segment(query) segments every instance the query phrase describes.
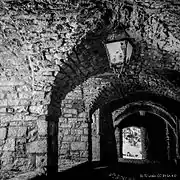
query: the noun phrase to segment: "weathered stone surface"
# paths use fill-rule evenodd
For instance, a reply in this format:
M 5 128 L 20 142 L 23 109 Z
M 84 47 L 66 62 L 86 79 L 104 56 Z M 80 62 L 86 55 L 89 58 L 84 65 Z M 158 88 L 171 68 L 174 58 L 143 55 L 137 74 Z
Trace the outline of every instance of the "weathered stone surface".
M 80 157 L 84 158 L 88 158 L 88 151 L 81 151 L 80 153 Z
M 8 137 L 25 137 L 26 136 L 27 128 L 28 127 L 9 127 L 8 132 Z
M 45 179 L 46 177 L 44 174 L 46 173 L 41 169 L 37 169 L 36 171 L 32 171 L 21 173 L 17 175 L 15 175 L 17 176 L 9 179 L 12 180 L 28 180 L 32 179 L 37 178 L 40 176 L 44 176 Z
M 30 112 L 35 114 L 44 115 L 46 110 L 46 106 L 42 105 L 37 105 L 39 106 L 30 106 L 29 111 L 30 109 Z
M 70 155 L 73 160 L 79 159 L 80 158 L 80 154 L 79 151 L 71 151 Z
M 0 107 L 7 107 L 8 103 L 7 99 L 4 99 L 0 101 Z
M 27 144 L 26 148 L 28 153 L 46 153 L 47 151 L 47 141 L 45 140 L 37 140 L 39 141 L 35 141 Z
M 65 136 L 70 134 L 70 129 L 68 128 L 64 129 L 66 128 L 63 128 L 63 133 Z
M 82 132 L 86 135 L 88 135 L 88 128 L 84 128 L 84 132 Z
M 100 159 L 100 137 L 98 136 L 96 137 L 92 137 L 92 159 L 95 161 L 99 161 Z
M 0 127 L 7 127 L 8 126 L 8 122 L 2 122 L 0 125 Z
M 3 148 L 4 151 L 15 151 L 15 139 L 11 138 L 7 138 L 9 139 L 6 139 L 6 142 Z
M 2 80 L 4 81 L 0 81 L 0 86 L 12 86 L 23 85 L 24 83 L 25 82 L 14 80 L 14 79 L 10 81 L 7 80 L 7 81 Z
M 41 156 L 37 155 L 36 158 L 36 167 L 41 167 L 39 168 L 47 166 L 47 156 Z
M 70 150 L 68 149 L 60 149 L 59 154 L 61 155 L 65 155 L 67 158 L 69 155 Z
M 17 113 L 13 115 L 11 121 L 23 121 L 25 117 L 25 113 Z M 18 106 L 17 107 L 18 109 Z
M 59 126 L 62 128 L 71 128 L 73 126 L 71 124 L 67 123 L 63 123 Z
M 105 41 L 106 35 L 117 21 L 121 23 L 134 42 L 134 52 L 130 67 L 127 67 L 127 71 L 135 74 L 142 79 L 142 84 L 143 88 L 149 90 L 153 93 L 159 93 L 161 91 L 167 94 L 172 94 L 171 98 L 174 98 L 179 92 L 179 86 L 167 86 L 173 82 L 167 80 L 167 84 L 159 83 L 148 79 L 150 75 L 143 79 L 138 73 L 144 68 L 150 69 L 159 68 L 168 68 L 176 72 L 180 72 L 180 42 L 179 13 L 180 7 L 178 3 L 174 1 L 157 1 L 149 0 L 145 1 L 139 0 L 138 2 L 132 1 L 124 5 L 121 1 L 114 9 L 115 0 L 111 2 L 101 1 L 73 1 L 73 7 L 69 1 L 63 3 L 48 1 L 35 1 L 35 3 L 19 1 L 16 3 L 9 1 L 2 0 L 0 4 L 0 104 L 0 139 L 5 139 L 7 133 L 5 129 L 8 128 L 8 138 L 12 140 L 5 141 L 4 151 L 20 150 L 24 148 L 23 143 L 19 146 L 14 147 L 14 142 L 12 137 L 17 138 L 25 137 L 28 143 L 27 150 L 35 154 L 43 151 L 38 138 L 47 134 L 45 122 L 39 120 L 39 115 L 47 115 L 47 104 L 54 103 L 57 109 L 57 114 L 63 114 L 60 118 L 59 129 L 61 135 L 60 140 L 70 143 L 80 143 L 79 146 L 88 141 L 88 125 L 80 123 L 88 119 L 86 110 L 95 109 L 102 105 L 111 101 L 112 99 L 121 98 L 121 87 L 130 90 L 132 85 L 139 81 L 137 77 L 128 81 L 130 85 L 125 88 L 123 84 L 119 84 L 97 77 L 95 77 L 109 71 L 109 63 L 105 51 L 101 41 Z M 51 100 L 50 91 L 54 92 L 54 88 L 58 88 L 58 93 Z M 82 154 L 78 152 L 74 152 L 73 157 L 79 159 Z M 78 144 L 70 144 L 74 149 L 78 149 Z M 23 117 L 15 116 L 23 113 Z M 22 166 L 17 160 L 17 166 Z M 136 90 L 132 88 L 132 93 Z M 173 90 L 177 88 L 177 93 Z M 178 84 L 177 80 L 174 84 Z M 24 126 L 22 130 L 20 126 Z
M 40 136 L 44 136 L 47 135 L 47 121 L 42 120 L 38 120 L 37 123 L 38 129 L 38 133 Z
M 73 142 L 76 138 L 76 137 L 71 135 L 67 135 L 63 137 L 63 141 L 66 142 Z
M 8 115 L 10 114 L 6 115 L 8 114 L 2 114 L 0 117 L 0 119 L 1 123 L 10 122 L 12 120 L 13 116 L 14 115 Z
M 12 168 L 14 159 L 14 155 L 13 152 L 4 151 L 1 157 L 1 161 L 3 168 L 4 169 L 8 169 L 8 170 Z
M 26 138 L 20 138 L 16 139 L 16 144 L 15 149 L 17 158 L 18 157 L 26 157 Z
M 17 169 L 22 172 L 29 171 L 32 169 L 33 169 L 33 167 L 31 163 L 31 159 L 18 157 L 18 159 L 17 157 L 13 164 L 13 167 Z
M 79 119 L 80 118 L 86 118 L 87 117 L 87 113 L 86 112 L 82 112 L 78 114 Z M 83 120 L 84 119 L 82 119 L 82 120 Z
M 66 114 L 72 114 L 77 115 L 77 110 L 75 109 L 63 109 L 63 113 Z
M 71 129 L 71 134 L 74 135 L 82 135 L 83 134 L 83 130 L 81 129 L 73 129 L 75 128 Z
M 0 113 L 5 113 L 7 108 L 3 107 L 0 107 Z
M 32 97 L 32 93 L 30 92 L 22 92 L 20 93 L 19 94 L 19 99 L 30 99 Z
M 70 145 L 70 143 L 64 142 L 62 142 L 61 147 L 61 149 L 69 149 Z
M 21 128 L 24 124 L 24 122 L 22 121 L 12 121 L 14 122 L 10 122 L 9 125 L 10 127 L 14 127 L 21 126 Z
M 71 145 L 71 149 L 74 150 L 85 150 L 86 148 L 86 143 L 82 142 L 72 142 Z
M 81 136 L 81 141 L 84 142 L 88 142 L 88 136 Z
M 71 114 L 64 114 L 63 116 L 67 118 L 72 117 L 74 116 Z
M 0 140 L 2 140 L 6 138 L 7 129 L 5 128 L 0 128 Z
M 38 119 L 37 116 L 33 115 L 28 115 L 25 117 L 25 121 L 36 121 Z
M 0 90 L 0 98 L 1 100 L 4 99 L 5 95 L 5 93 L 2 93 L 4 92 Z

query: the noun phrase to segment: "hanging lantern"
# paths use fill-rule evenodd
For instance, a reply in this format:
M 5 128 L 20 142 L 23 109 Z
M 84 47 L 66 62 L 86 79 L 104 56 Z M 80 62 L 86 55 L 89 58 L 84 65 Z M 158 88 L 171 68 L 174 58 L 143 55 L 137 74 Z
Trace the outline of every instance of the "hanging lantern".
M 123 71 L 123 67 L 124 65 L 129 63 L 132 54 L 133 48 L 130 42 L 130 38 L 124 33 L 123 33 L 118 36 L 115 36 L 114 34 L 110 36 L 105 44 L 107 55 L 109 62 L 111 68 L 117 72 L 121 73 Z

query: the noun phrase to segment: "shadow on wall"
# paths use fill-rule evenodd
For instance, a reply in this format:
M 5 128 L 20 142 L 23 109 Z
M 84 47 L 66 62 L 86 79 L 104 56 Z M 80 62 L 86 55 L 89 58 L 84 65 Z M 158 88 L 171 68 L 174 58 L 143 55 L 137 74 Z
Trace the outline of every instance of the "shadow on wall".
M 51 103 L 49 107 L 49 113 L 47 117 L 48 125 L 48 173 L 50 176 L 58 171 L 58 122 L 60 115 L 61 117 L 60 106 L 62 101 L 66 94 L 71 91 L 74 87 L 80 84 L 88 78 L 77 79 L 74 83 L 73 78 L 75 74 L 74 75 L 72 71 L 72 77 L 69 77 L 65 76 L 66 81 L 63 79 L 59 79 L 62 75 L 57 77 L 54 88 L 53 87 Z M 158 101 L 165 105 L 169 109 L 176 114 L 179 114 L 177 107 L 177 103 L 173 102 L 175 101 L 169 99 L 166 103 L 164 97 L 159 95 L 157 93 L 155 97 L 155 88 L 152 95 L 151 92 L 147 97 L 147 93 L 144 94 L 141 92 L 133 98 L 136 100 L 145 99 L 149 100 L 149 98 L 155 102 Z M 112 109 L 116 107 L 116 103 L 118 107 L 121 104 L 129 102 L 130 99 L 131 101 L 131 96 L 128 96 L 128 98 L 121 100 L 120 104 L 115 102 L 114 103 L 109 105 Z M 108 157 L 109 152 L 107 151 L 111 148 L 105 148 L 107 147 L 105 143 L 101 142 L 102 143 L 100 144 L 105 146 L 100 149 L 104 149 L 108 152 L 103 152 L 102 154 L 105 158 Z M 91 159 L 92 151 L 90 145 L 88 151 L 89 155 L 89 159 Z M 104 130 L 110 132 L 108 129 L 108 123 L 107 126 L 104 126 Z M 91 135 L 89 132 L 89 144 L 91 144 Z M 102 114 L 102 118 L 106 116 L 107 118 L 108 114 L 104 115 L 105 114 Z M 63 86 L 64 82 L 69 84 L 67 86 Z M 173 105 L 174 103 L 176 108 L 172 107 L 172 103 Z M 110 156 L 109 160 L 113 159 Z M 89 70 L 89 75 L 91 75 L 91 73 Z M 69 72 L 68 70 L 69 74 L 71 74 L 70 70 Z M 136 90 L 137 87 L 133 89 Z M 105 137 L 104 139 L 109 139 Z M 113 123 L 109 124 L 111 126 L 112 124 Z M 66 71 L 66 69 L 63 70 Z M 107 112 L 106 109 L 105 112 Z M 101 141 L 103 140 L 102 138 Z M 113 153 L 116 154 L 118 153 Z
M 73 90 L 77 86 L 81 84 L 90 77 L 94 75 L 101 74 L 109 71 L 109 67 L 104 47 L 101 40 L 90 38 L 92 37 L 86 37 L 86 40 L 83 40 L 80 45 L 72 50 L 72 53 L 67 56 L 67 60 L 63 59 L 60 59 L 62 66 L 59 66 L 59 72 L 56 77 L 54 85 L 52 91 L 51 100 L 50 104 L 48 108 L 48 113 L 47 117 L 48 125 L 47 130 L 48 134 L 47 143 L 48 144 L 47 149 L 48 174 L 53 174 L 57 172 L 58 168 L 58 121 L 62 114 L 61 111 L 61 104 L 67 93 Z M 91 148 L 89 145 L 89 156 L 91 156 Z M 90 142 L 90 132 L 88 141 Z M 137 90 L 137 87 L 134 88 Z
M 48 132 L 47 145 L 48 143 L 47 150 L 47 162 L 48 174 L 54 174 L 58 169 L 58 124 L 59 119 L 62 115 L 61 110 L 61 104 L 66 95 L 70 92 L 76 87 L 81 84 L 90 77 L 97 74 L 106 72 L 109 69 L 104 47 L 101 41 L 97 40 L 91 40 L 91 38 L 86 37 L 86 40 L 83 40 L 81 44 L 77 47 L 73 49 L 72 53 L 68 55 L 68 60 L 60 59 L 62 66 L 59 66 L 59 72 L 56 77 L 54 85 L 52 91 L 51 100 L 50 104 L 48 108 L 48 114 L 46 119 L 48 123 L 47 132 Z M 91 151 L 89 146 L 89 156 L 91 156 Z M 90 141 L 90 132 L 88 141 Z
M 107 105 L 100 109 L 100 135 L 100 160 L 101 164 L 105 165 L 116 164 L 118 161 L 117 153 L 116 142 L 115 136 L 114 129 L 113 121 L 111 112 L 109 111 L 110 107 Z

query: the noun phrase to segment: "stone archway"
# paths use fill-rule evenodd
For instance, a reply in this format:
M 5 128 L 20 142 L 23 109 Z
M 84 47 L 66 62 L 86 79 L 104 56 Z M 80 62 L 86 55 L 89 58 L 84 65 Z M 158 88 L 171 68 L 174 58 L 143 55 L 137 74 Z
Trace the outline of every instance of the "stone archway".
M 178 125 L 180 116 L 178 108 L 177 109 L 179 102 L 178 91 L 175 90 L 173 86 L 170 86 L 170 84 L 166 84 L 166 82 L 160 78 L 156 78 L 157 81 L 148 86 L 148 79 L 143 81 L 135 80 L 136 84 L 133 86 L 130 82 L 134 82 L 130 80 L 125 79 L 127 83 L 118 82 L 122 80 L 120 79 L 116 81 L 108 80 L 111 82 L 109 86 L 105 87 L 101 92 L 99 96 L 96 98 L 92 104 L 90 112 L 90 119 L 92 115 L 96 110 L 102 111 L 100 110 L 105 108 L 104 112 L 106 112 L 106 116 L 110 115 L 114 111 L 120 107 L 122 107 L 128 104 L 134 103 L 137 106 L 134 110 L 133 107 L 129 109 L 129 113 L 121 114 L 124 119 L 126 115 L 135 113 L 141 110 L 141 108 L 138 108 L 138 102 L 144 102 L 147 106 L 144 110 L 150 111 L 151 113 L 156 115 L 162 122 L 165 121 L 168 123 L 171 130 L 171 134 L 175 140 L 172 146 L 175 152 L 173 156 L 175 155 L 177 160 L 179 157 L 179 139 L 176 137 L 179 137 L 179 129 Z M 100 132 L 99 136 L 96 136 L 97 139 L 95 141 L 100 144 L 100 136 L 102 132 Z M 172 90 L 171 92 L 165 88 L 163 87 L 167 87 Z M 151 74 L 151 77 L 156 76 L 156 74 Z M 147 85 L 147 89 L 142 88 Z M 100 147 L 100 145 L 96 145 L 96 147 Z M 97 149 L 93 151 L 97 153 Z M 98 158 L 101 154 L 97 155 Z M 148 108 L 148 102 L 150 103 Z M 156 104 L 160 104 L 157 107 Z M 101 122 L 99 122 L 100 127 Z M 143 82 L 147 84 L 143 84 Z M 153 102 L 151 105 L 151 101 Z M 146 75 L 143 76 L 146 77 Z M 95 156 L 96 159 L 96 155 Z
M 139 101 L 140 102 L 135 102 L 127 104 L 126 107 L 122 107 L 123 111 L 122 110 L 118 110 L 122 113 L 114 115 L 115 126 L 121 122 L 121 120 L 122 120 L 135 113 L 141 113 L 141 111 L 147 112 L 155 115 L 160 117 L 161 118 L 167 123 L 168 123 L 169 127 L 173 130 L 174 135 L 176 136 L 177 131 L 176 133 L 177 128 L 176 126 L 177 122 L 176 121 L 171 114 L 168 113 L 162 106 L 163 105 L 154 104 L 153 102 Z
M 127 95 L 126 99 L 119 99 L 117 104 L 113 105 L 114 101 L 105 104 L 98 109 L 99 113 L 103 117 L 99 119 L 99 124 L 100 128 L 98 136 L 93 136 L 94 141 L 96 141 L 96 147 L 99 147 L 99 151 L 97 154 L 97 149 L 92 149 L 92 151 L 96 151 L 94 155 L 94 159 L 100 157 L 99 159 L 102 163 L 108 164 L 117 163 L 117 157 L 113 157 L 114 153 L 118 153 L 119 152 L 113 151 L 114 147 L 113 142 L 113 134 L 115 126 L 119 126 L 119 124 L 127 119 L 131 116 L 133 116 L 136 114 L 140 114 L 141 110 L 146 112 L 150 118 L 154 117 L 157 121 L 157 128 L 154 128 L 153 132 L 153 126 L 155 126 L 156 120 L 152 124 L 149 118 L 149 127 L 152 127 L 147 131 L 151 132 L 151 141 L 159 147 L 159 151 L 153 150 L 154 145 L 150 146 L 151 152 L 147 153 L 152 155 L 147 155 L 150 161 L 138 161 L 139 165 L 145 163 L 149 168 L 148 163 L 149 162 L 150 164 L 154 161 L 154 167 L 157 165 L 157 173 L 159 167 L 162 171 L 173 168 L 176 164 L 179 158 L 179 128 L 178 130 L 179 116 L 178 109 L 173 111 L 172 105 L 176 105 L 180 104 L 176 102 L 172 103 L 172 98 L 171 100 L 166 97 L 163 97 L 163 101 L 159 100 L 157 95 L 149 94 L 144 92 L 144 96 L 138 97 L 138 93 L 130 96 Z M 156 134 L 160 133 L 158 138 L 153 137 L 152 135 L 155 131 Z M 138 124 L 132 121 L 129 125 L 136 125 Z M 148 95 L 153 102 L 147 101 Z M 116 114 L 112 115 L 111 113 L 117 110 Z M 103 161 L 103 156 L 105 157 L 106 162 Z M 111 157 L 109 163 L 107 157 Z M 146 171 L 148 169 L 144 168 L 142 171 Z M 138 125 L 142 126 L 143 124 L 142 122 Z M 126 164 L 127 164 L 127 161 L 122 161 Z M 142 127 L 147 128 L 147 125 Z M 158 161 L 158 166 L 155 162 Z M 155 98 L 157 102 L 154 102 Z M 160 104 L 157 104 L 158 100 Z M 114 123 L 114 128 L 112 124 L 112 123 Z M 163 143 L 157 143 L 161 141 Z M 105 145 L 101 145 L 102 142 Z M 130 108 L 128 108 L 128 103 L 129 105 Z M 127 109 L 125 108 L 127 104 Z M 105 151 L 102 149 L 105 148 Z M 102 152 L 104 155 L 101 155 Z M 156 155 L 159 153 L 159 156 Z M 141 100 L 138 102 L 137 100 Z M 145 97 L 146 93 L 146 99 Z
M 62 114 L 61 109 L 61 104 L 66 95 L 76 87 L 81 84 L 90 77 L 97 74 L 102 73 L 109 71 L 108 63 L 104 47 L 101 41 L 97 40 L 91 40 L 87 36 L 86 39 L 82 41 L 80 45 L 72 50 L 72 53 L 67 56 L 67 61 L 62 60 L 62 65 L 59 72 L 56 76 L 55 82 L 52 91 L 51 100 L 50 104 L 48 108 L 48 115 L 46 119 L 48 123 L 48 168 L 49 168 L 48 172 L 52 172 L 57 171 L 58 165 L 58 122 L 61 115 Z M 84 100 L 83 96 L 81 100 Z
M 157 141 L 156 146 L 161 143 L 160 142 L 164 142 L 159 149 L 161 149 L 162 147 L 162 151 L 163 152 L 159 151 L 159 157 L 157 155 L 157 159 L 158 158 L 162 156 L 161 160 L 168 160 L 177 159 L 179 158 L 178 141 L 178 123 L 176 119 L 165 110 L 162 106 L 163 105 L 156 105 L 151 102 L 142 101 L 140 102 L 135 102 L 131 103 L 126 106 L 122 107 L 114 112 L 113 114 L 114 120 L 114 126 L 126 126 L 128 125 L 125 120 L 131 117 L 131 118 L 135 116 L 137 118 L 137 123 L 134 117 L 133 120 L 129 122 L 129 125 L 138 125 L 136 124 L 138 123 L 140 127 L 142 126 L 143 128 L 143 134 L 148 134 L 146 133 L 145 132 L 147 128 L 152 127 L 151 133 L 152 135 L 152 131 L 157 137 L 153 140 L 153 139 L 149 140 L 153 145 L 153 141 Z M 163 146 L 165 146 L 166 143 L 166 149 L 163 150 Z M 139 123 L 138 122 L 138 118 L 142 120 Z M 148 152 L 142 152 L 145 153 L 148 157 Z M 159 143 L 157 139 L 160 137 L 163 139 L 159 139 L 159 142 Z M 161 125 L 158 125 L 158 121 L 160 123 L 161 121 Z M 153 147 L 151 146 L 152 151 L 153 151 Z M 144 144 L 143 144 L 143 146 L 148 146 Z M 143 147 L 144 150 L 147 147 Z M 156 121 L 152 119 L 157 119 Z M 162 132 L 162 136 L 161 136 L 161 132 Z M 157 126 L 158 128 L 155 127 Z
M 98 95 L 93 101 L 91 104 L 91 108 L 90 112 L 92 113 L 101 106 L 103 106 L 103 104 L 107 104 L 114 100 L 114 101 L 120 99 L 126 99 L 127 96 L 130 96 L 134 94 L 139 92 L 139 98 L 143 93 L 143 97 L 146 96 L 145 93 L 154 94 L 154 95 L 167 97 L 175 101 L 180 101 L 178 87 L 168 81 L 164 75 L 163 77 L 159 71 L 161 70 L 155 70 L 148 67 L 149 68 L 143 69 L 138 73 L 134 73 L 131 71 L 132 70 L 127 68 L 125 73 L 121 75 L 120 79 L 116 76 L 112 74 L 102 75 L 102 81 L 104 81 L 108 82 L 106 86 L 100 91 Z M 144 97 L 147 99 L 148 101 L 148 97 Z
M 87 117 L 86 115 L 87 122 L 91 122 L 90 117 L 93 111 L 104 105 L 109 103 L 113 100 L 122 99 L 126 99 L 126 97 L 134 92 L 150 92 L 157 95 L 162 96 L 168 97 L 177 101 L 179 101 L 178 89 L 171 84 L 167 82 L 156 73 L 149 71 L 144 70 L 139 74 L 124 74 L 120 79 L 111 73 L 101 79 L 103 81 L 107 82 L 103 88 L 99 92 L 100 95 L 92 98 L 87 109 Z M 65 92 L 61 91 L 61 82 L 59 86 L 55 86 L 53 92 L 51 101 L 52 102 L 49 107 L 49 115 L 47 118 L 49 124 L 48 127 L 49 136 L 48 151 L 49 162 L 53 168 L 54 171 L 54 165 L 56 165 L 58 160 L 57 155 L 58 157 L 58 145 L 57 147 L 58 141 L 58 119 L 61 113 L 59 105 L 61 101 L 67 92 L 71 90 L 72 87 L 69 85 Z M 77 85 L 81 83 L 81 78 L 78 82 L 77 80 L 74 85 Z M 89 132 L 89 145 L 91 142 L 91 137 Z M 91 151 L 92 146 L 89 146 L 89 151 Z M 90 77 L 92 75 L 89 73 Z M 89 156 L 89 161 L 91 158 Z
M 33 147 L 30 154 L 34 157 L 34 155 L 41 159 L 39 152 L 38 146 L 42 141 L 41 136 L 43 133 L 43 145 L 41 151 L 45 159 L 46 133 L 45 129 L 41 134 L 41 122 L 39 126 L 39 122 L 42 114 L 44 120 L 47 114 L 48 130 L 48 165 L 52 170 L 57 170 L 58 119 L 61 114 L 61 102 L 67 93 L 90 77 L 109 71 L 108 62 L 102 46 L 101 42 L 117 23 L 120 23 L 135 40 L 135 46 L 137 50 L 127 71 L 126 78 L 131 80 L 127 81 L 127 85 L 121 83 L 122 79 L 117 79 L 117 83 L 111 80 L 111 75 L 108 79 L 109 83 L 99 91 L 100 95 L 99 94 L 91 99 L 92 105 L 85 110 L 95 109 L 109 102 L 113 99 L 123 98 L 129 93 L 140 90 L 146 90 L 156 94 L 167 96 L 173 99 L 179 100 L 179 83 L 169 82 L 163 83 L 169 78 L 161 79 L 156 75 L 151 70 L 157 67 L 161 69 L 165 67 L 179 71 L 180 70 L 179 55 L 179 46 L 180 44 L 178 36 L 179 29 L 178 25 L 179 19 L 176 12 L 175 3 L 155 1 L 142 2 L 130 1 L 121 1 L 116 4 L 109 1 L 72 1 L 73 5 L 69 7 L 70 1 L 64 3 L 60 3 L 53 1 L 42 1 L 44 2 L 36 1 L 23 3 L 23 0 L 16 3 L 12 1 L 2 1 L 1 6 L 1 29 L 0 27 L 2 41 L 1 46 L 1 58 L 2 84 L 5 88 L 10 77 L 10 84 L 12 93 L 17 93 L 17 97 L 13 95 L 8 95 L 8 88 L 3 89 L 1 97 L 6 98 L 3 102 L 3 111 L 7 116 L 10 112 L 14 120 L 19 112 L 23 111 L 23 120 L 30 114 L 34 115 L 38 118 L 38 122 L 34 121 L 34 117 L 27 117 L 27 119 L 33 120 L 39 134 L 38 141 L 35 151 Z M 18 146 L 18 141 L 13 136 L 13 153 L 22 148 Z M 19 101 L 19 97 L 23 98 L 27 98 L 27 102 L 22 100 L 22 107 L 18 107 L 16 99 Z M 23 151 L 28 155 L 28 146 L 27 142 L 23 140 Z M 2 139 L 6 139 L 6 135 L 9 127 L 2 128 L 3 134 Z M 30 131 L 22 133 L 25 137 L 31 135 L 31 127 Z M 52 92 L 50 106 L 49 103 L 49 96 L 52 87 Z M 21 80 L 25 83 L 25 87 L 19 88 L 22 85 Z M 114 88 L 118 83 L 122 88 Z M 141 71 L 151 69 L 150 73 Z M 20 80 L 20 84 L 15 82 L 13 80 Z M 39 167 L 38 163 L 34 162 L 33 163 Z M 12 141 L 6 141 L 7 145 Z M 156 11 L 153 7 L 158 7 Z M 19 130 L 17 126 L 17 135 Z M 27 88 L 24 93 L 23 89 Z M 27 152 L 25 147 L 27 144 Z M 47 109 L 48 104 L 48 114 Z
M 179 100 L 179 96 L 177 95 L 178 89 L 171 84 L 167 82 L 156 73 L 150 68 L 143 69 L 140 65 L 143 59 L 141 57 L 141 62 L 137 63 L 133 60 L 129 67 L 128 66 L 125 73 L 120 79 L 112 75 L 110 70 L 108 66 L 108 63 L 104 48 L 101 41 L 106 38 L 106 37 L 110 31 L 107 27 L 108 30 L 109 31 L 93 39 L 94 33 L 86 36 L 86 39 L 82 40 L 80 44 L 75 48 L 65 58 L 60 60 L 61 62 L 61 66 L 59 66 L 59 71 L 56 77 L 52 91 L 51 102 L 48 108 L 48 114 L 47 118 L 48 124 L 48 166 L 52 172 L 56 169 L 57 171 L 58 143 L 58 120 L 61 114 L 60 105 L 62 101 L 66 94 L 92 76 L 101 75 L 106 72 L 110 73 L 111 75 L 105 77 L 109 83 L 105 88 L 100 91 L 101 95 L 94 98 L 91 104 L 88 108 L 89 114 L 100 106 L 109 102 L 116 99 L 123 98 L 129 93 L 135 92 L 141 90 L 146 90 L 156 94 L 168 96 L 177 100 Z M 117 85 L 122 86 L 117 88 L 116 89 Z M 135 57 L 137 59 L 137 53 Z M 135 64 L 133 67 L 133 63 Z

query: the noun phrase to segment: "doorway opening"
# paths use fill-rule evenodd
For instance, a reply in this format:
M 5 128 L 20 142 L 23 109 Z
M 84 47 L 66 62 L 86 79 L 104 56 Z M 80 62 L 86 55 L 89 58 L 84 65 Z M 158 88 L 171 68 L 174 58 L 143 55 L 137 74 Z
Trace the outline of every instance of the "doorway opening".
M 141 128 L 133 126 L 129 127 L 126 127 L 122 129 L 122 158 L 131 159 L 143 159 L 142 152 L 142 139 Z

